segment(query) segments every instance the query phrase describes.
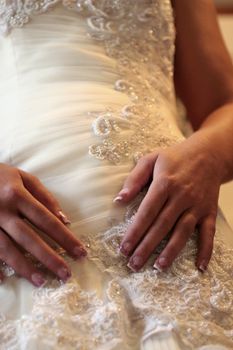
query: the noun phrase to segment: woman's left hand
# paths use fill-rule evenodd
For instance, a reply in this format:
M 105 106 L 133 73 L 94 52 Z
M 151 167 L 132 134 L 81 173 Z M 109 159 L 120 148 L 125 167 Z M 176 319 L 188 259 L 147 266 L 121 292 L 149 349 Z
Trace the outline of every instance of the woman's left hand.
M 127 203 L 135 197 L 146 184 L 152 179 L 147 193 L 140 205 L 132 223 L 121 242 L 120 252 L 129 258 L 129 267 L 134 271 L 138 271 L 146 262 L 155 249 L 167 234 L 172 232 L 167 244 L 156 260 L 154 267 L 162 271 L 170 266 L 182 249 L 197 226 L 199 227 L 198 251 L 196 264 L 200 271 L 206 271 L 212 253 L 219 192 L 222 178 L 220 165 L 207 137 L 195 132 L 188 140 L 164 150 L 159 150 L 142 157 L 127 178 L 121 191 L 114 200 L 118 202 Z

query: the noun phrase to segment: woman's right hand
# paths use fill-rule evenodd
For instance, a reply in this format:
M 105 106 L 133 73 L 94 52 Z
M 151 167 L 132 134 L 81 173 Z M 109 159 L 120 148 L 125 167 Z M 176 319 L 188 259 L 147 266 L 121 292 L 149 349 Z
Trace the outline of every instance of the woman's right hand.
M 42 184 L 35 176 L 13 167 L 4 164 L 0 164 L 0 260 L 13 268 L 16 273 L 28 280 L 36 286 L 42 286 L 45 282 L 43 275 L 23 253 L 25 251 L 31 254 L 49 270 L 59 277 L 64 283 L 71 275 L 70 270 L 66 263 L 45 241 L 36 231 L 36 229 L 40 230 L 51 238 L 69 253 L 73 258 L 78 259 L 86 255 L 86 251 L 79 240 L 76 239 L 72 233 L 67 227 L 68 220 L 62 212 L 58 202 L 54 197 Z M 0 269 L 0 281 L 4 277 Z

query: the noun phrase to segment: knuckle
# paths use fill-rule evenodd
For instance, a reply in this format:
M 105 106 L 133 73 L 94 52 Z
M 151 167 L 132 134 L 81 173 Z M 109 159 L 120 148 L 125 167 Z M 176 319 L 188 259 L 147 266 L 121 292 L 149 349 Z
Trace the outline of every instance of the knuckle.
M 173 177 L 172 177 L 168 175 L 164 175 L 158 179 L 158 184 L 160 191 L 166 194 L 168 194 L 174 185 L 174 181 Z
M 154 213 L 154 209 L 153 206 L 144 206 L 144 208 L 139 208 L 137 217 L 137 221 L 141 221 L 145 222 L 146 221 L 152 217 L 153 217 Z
M 170 210 L 168 211 L 167 211 L 161 214 L 161 219 L 160 221 L 163 227 L 165 224 L 166 228 L 168 226 L 170 226 L 171 222 L 174 221 L 174 212 Z
M 167 228 L 165 227 L 170 227 L 171 220 L 171 216 L 168 214 L 164 214 L 161 218 L 159 225 L 159 228 L 162 229 Z
M 23 228 L 21 231 L 21 224 L 16 223 L 12 225 L 12 236 L 16 242 L 26 249 L 29 249 L 31 244 L 32 243 L 30 238 L 28 234 L 24 232 Z
M 15 219 L 11 219 L 6 227 L 7 231 L 9 232 L 11 237 L 19 244 L 27 250 L 31 250 L 30 249 L 35 242 L 34 243 L 35 238 L 31 235 L 31 231 L 29 227 L 25 226 L 25 222 L 19 218 L 13 218 Z
M 212 238 L 214 236 L 216 229 L 216 227 L 215 222 L 210 222 L 209 225 L 208 229 L 208 233 Z
M 184 220 L 183 225 L 186 227 L 184 228 L 190 229 L 188 228 L 193 228 L 195 227 L 197 222 L 197 218 L 196 218 L 195 214 L 191 213 L 189 213 Z
M 180 229 L 181 236 L 184 238 L 184 237 L 188 237 L 191 233 L 192 234 L 195 228 L 195 224 L 194 226 L 193 222 L 189 221 L 184 221 L 181 226 Z
M 198 198 L 198 197 L 197 193 L 196 193 L 190 189 L 186 189 L 184 192 L 184 195 L 187 199 L 189 203 L 190 203 L 197 202 L 195 201 L 201 202 Z
M 216 221 L 216 220 L 218 212 L 218 208 L 216 207 L 214 207 L 210 212 L 209 218 L 211 222 L 212 221 L 215 225 Z
M 44 263 L 48 269 L 52 271 L 53 271 L 56 275 L 59 270 L 66 268 L 66 266 L 63 260 L 61 259 L 54 253 L 55 254 L 47 254 L 49 255 L 45 258 L 45 262 Z
M 8 223 L 7 229 L 11 232 L 15 234 L 18 234 L 25 231 L 25 226 L 23 225 L 25 225 L 23 221 L 21 219 L 17 218 L 12 218 L 14 219 L 9 220 L 9 225 Z
M 55 271 L 59 265 L 59 260 L 56 258 L 55 253 L 49 252 L 48 252 L 45 250 L 44 249 L 41 253 L 41 260 L 44 265 L 49 269 L 53 271 Z
M 161 227 L 168 227 L 170 224 L 170 218 L 168 216 L 164 216 L 161 222 Z
M 141 187 L 139 179 L 135 174 L 132 174 L 128 179 L 126 183 L 125 182 L 125 187 L 129 189 L 131 190 L 129 191 L 138 191 L 140 188 Z
M 178 187 L 180 188 L 181 195 L 183 199 L 184 201 L 185 199 L 188 203 L 192 203 L 197 202 L 200 195 L 200 194 L 197 193 L 190 184 L 182 185 L 181 183 Z
M 20 186 L 11 185 L 13 184 L 7 184 L 3 190 L 4 192 L 4 198 L 5 196 L 6 201 L 11 202 L 16 202 L 20 199 L 22 195 L 22 190 L 18 187 Z

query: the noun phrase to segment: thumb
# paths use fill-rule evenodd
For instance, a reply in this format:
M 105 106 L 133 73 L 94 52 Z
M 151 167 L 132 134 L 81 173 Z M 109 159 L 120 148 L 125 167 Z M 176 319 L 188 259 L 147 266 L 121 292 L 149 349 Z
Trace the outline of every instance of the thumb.
M 113 201 L 115 203 L 126 203 L 133 199 L 141 190 L 148 182 L 153 175 L 154 166 L 160 152 L 154 152 L 140 158 L 136 165 L 127 177 L 121 190 L 117 195 Z

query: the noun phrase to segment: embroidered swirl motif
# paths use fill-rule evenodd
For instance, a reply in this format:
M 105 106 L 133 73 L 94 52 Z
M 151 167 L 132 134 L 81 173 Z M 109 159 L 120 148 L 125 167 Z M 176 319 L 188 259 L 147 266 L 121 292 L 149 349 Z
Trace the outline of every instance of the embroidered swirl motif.
M 171 8 L 169 1 L 129 1 L 122 6 L 122 2 L 105 0 L 101 2 L 83 1 L 79 3 L 79 11 L 88 13 L 89 34 L 92 39 L 103 42 L 108 55 L 116 60 L 117 70 L 120 77 L 115 83 L 114 88 L 121 93 L 125 93 L 129 96 L 130 104 L 123 107 L 121 111 L 111 109 L 111 105 L 105 112 L 98 113 L 93 123 L 94 134 L 102 138 L 102 142 L 89 146 L 89 153 L 99 159 L 105 159 L 116 164 L 133 156 L 136 160 L 140 156 L 152 151 L 158 147 L 166 147 L 180 140 L 173 136 L 165 119 L 160 111 L 161 100 L 166 100 L 167 105 L 174 106 L 173 79 L 174 29 Z
M 112 106 L 106 106 L 106 110 L 96 112 L 93 126 L 94 134 L 98 136 L 96 144 L 90 145 L 89 154 L 101 160 L 105 159 L 115 164 L 119 163 L 130 158 L 136 158 L 153 150 L 158 147 L 168 146 L 180 140 L 173 135 L 163 115 L 160 111 L 161 100 L 165 100 L 167 107 L 174 110 L 173 71 L 174 39 L 174 27 L 171 6 L 169 0 L 163 1 L 149 0 L 141 1 L 130 0 L 123 3 L 119 0 L 63 0 L 63 5 L 70 10 L 76 11 L 87 18 L 90 38 L 103 44 L 107 54 L 115 59 L 119 78 L 115 83 L 114 89 L 129 96 L 130 103 L 119 110 L 113 110 Z M 41 1 L 35 0 L 0 0 L 0 17 L 2 25 L 2 30 L 6 32 L 15 27 L 21 27 L 35 15 L 43 13 L 61 1 L 55 0 L 45 0 Z
M 120 349 L 139 349 L 141 335 L 147 330 L 168 327 L 181 336 L 185 349 L 195 349 L 205 344 L 220 344 L 231 350 L 233 344 L 233 287 L 232 280 L 233 262 L 232 258 L 233 250 L 227 249 L 222 242 L 216 238 L 214 252 L 207 273 L 203 274 L 197 271 L 195 266 L 196 246 L 196 239 L 195 234 L 167 273 L 161 273 L 152 269 L 152 263 L 166 242 L 162 242 L 141 272 L 137 273 L 130 272 L 123 257 L 118 254 L 118 245 L 128 226 L 132 221 L 144 194 L 141 194 L 128 208 L 126 215 L 125 222 L 111 227 L 107 232 L 82 237 L 89 249 L 89 259 L 98 265 L 99 269 L 109 275 L 109 280 L 105 300 L 98 297 L 96 293 L 83 290 L 80 286 L 77 277 L 62 285 L 53 280 L 45 287 L 34 291 L 33 309 L 29 315 L 23 315 L 20 320 L 12 321 L 7 320 L 2 316 L 0 320 L 0 336 L 2 349 L 17 350 L 19 346 L 17 332 L 22 335 L 25 346 L 30 343 L 31 339 L 43 341 L 43 345 L 48 349 L 94 349 L 109 344 L 108 350 L 118 345 Z
M 143 193 L 128 208 L 124 222 L 112 227 L 108 231 L 99 233 L 91 232 L 89 236 L 80 237 L 89 248 L 89 259 L 110 277 L 104 301 L 94 293 L 84 291 L 79 284 L 78 278 L 73 278 L 64 286 L 52 280 L 49 286 L 34 291 L 33 311 L 15 321 L 6 320 L 4 316 L 0 316 L 0 336 L 2 349 L 16 350 L 20 347 L 18 333 L 26 346 L 31 339 L 43 341 L 47 349 L 96 349 L 107 344 L 110 350 L 117 346 L 122 349 L 139 349 L 140 336 L 146 331 L 168 325 L 180 334 L 185 345 L 189 350 L 207 344 L 221 344 L 229 348 L 233 348 L 233 336 L 232 273 L 233 269 L 232 250 L 228 249 L 216 238 L 214 253 L 207 274 L 201 275 L 195 268 L 196 243 L 195 234 L 167 273 L 158 273 L 152 269 L 152 261 L 166 243 L 161 244 L 140 273 L 130 273 L 123 258 L 117 252 L 119 243 L 133 219 L 135 213 L 144 195 Z M 87 18 L 90 38 L 104 44 L 107 54 L 116 60 L 119 77 L 113 88 L 128 95 L 131 103 L 118 111 L 107 105 L 105 111 L 99 111 L 93 114 L 93 131 L 100 142 L 90 146 L 89 153 L 99 159 L 104 159 L 117 164 L 132 156 L 137 158 L 157 147 L 165 147 L 179 140 L 169 132 L 165 119 L 160 111 L 160 104 L 163 99 L 172 110 L 174 103 L 172 76 L 173 72 L 174 32 L 171 7 L 169 0 L 131 0 L 127 1 L 113 0 L 63 0 L 64 6 L 79 13 Z M 46 11 L 61 1 L 46 0 L 0 0 L 0 27 L 5 34 L 13 27 L 21 27 L 35 15 Z M 125 137 L 124 130 L 131 131 L 130 136 Z M 7 269 L 5 273 L 12 274 L 11 270 Z

